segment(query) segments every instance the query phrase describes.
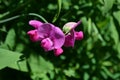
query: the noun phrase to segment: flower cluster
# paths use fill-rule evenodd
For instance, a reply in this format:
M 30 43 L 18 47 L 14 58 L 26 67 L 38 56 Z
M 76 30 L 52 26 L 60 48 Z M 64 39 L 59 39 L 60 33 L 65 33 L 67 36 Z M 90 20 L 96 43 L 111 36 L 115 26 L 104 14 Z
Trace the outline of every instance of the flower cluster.
M 74 22 L 70 22 L 66 23 L 63 27 L 63 31 L 58 27 L 50 23 L 43 23 L 37 20 L 30 20 L 29 23 L 29 25 L 33 26 L 36 29 L 28 31 L 27 33 L 30 37 L 30 38 L 33 42 L 37 42 L 39 41 L 41 46 L 45 51 L 49 51 L 53 50 L 55 55 L 58 56 L 63 53 L 63 51 L 62 46 L 69 47 L 74 47 L 75 40 L 79 40 L 83 39 L 83 32 L 81 31 L 78 32 L 74 30 L 76 29 L 74 28 L 78 27 L 76 26 L 80 24 L 80 21 L 76 22 L 78 23 Z

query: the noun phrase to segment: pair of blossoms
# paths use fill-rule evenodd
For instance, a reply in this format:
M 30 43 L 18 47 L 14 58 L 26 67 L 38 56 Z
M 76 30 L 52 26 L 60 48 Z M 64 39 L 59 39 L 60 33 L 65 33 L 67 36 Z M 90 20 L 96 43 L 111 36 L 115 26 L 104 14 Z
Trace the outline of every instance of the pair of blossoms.
M 75 40 L 79 40 L 83 39 L 83 32 L 81 31 L 77 32 L 76 30 L 75 32 L 75 28 L 79 25 L 81 21 L 76 22 L 78 23 L 74 22 L 70 22 L 66 23 L 63 27 L 63 31 L 58 27 L 57 27 L 54 25 L 50 23 L 42 23 L 41 21 L 35 20 L 30 20 L 29 23 L 29 25 L 33 26 L 36 29 L 28 31 L 27 33 L 30 37 L 30 39 L 34 42 L 38 42 L 38 41 L 42 43 L 40 44 L 41 46 L 46 52 L 49 51 L 53 50 L 56 57 L 57 56 L 58 56 L 63 53 L 63 51 L 62 46 L 69 47 L 74 47 Z

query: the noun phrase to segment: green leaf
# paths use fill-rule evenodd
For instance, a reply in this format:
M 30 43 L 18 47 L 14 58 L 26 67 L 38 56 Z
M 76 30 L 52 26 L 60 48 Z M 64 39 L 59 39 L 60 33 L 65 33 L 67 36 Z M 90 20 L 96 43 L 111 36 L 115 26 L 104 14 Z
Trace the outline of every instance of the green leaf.
M 83 25 L 84 31 L 88 31 L 88 22 L 86 17 L 85 16 L 81 18 L 82 23 Z
M 117 20 L 120 26 L 120 9 L 119 11 L 113 12 L 113 14 L 116 20 Z
M 75 70 L 70 68 L 68 70 L 64 70 L 65 75 L 67 75 L 69 77 L 75 77 Z
M 107 75 L 103 70 L 101 71 L 100 72 L 100 73 L 105 80 L 109 77 Z
M 102 72 L 101 70 L 102 74 L 101 72 L 102 76 L 105 76 L 103 77 L 107 79 L 108 76 L 112 78 L 114 80 L 115 80 L 119 79 L 120 75 L 119 73 L 114 73 L 109 69 L 103 66 L 102 67 Z
M 104 66 L 112 66 L 112 63 L 109 61 L 105 61 L 101 64 Z
M 94 22 L 92 25 L 94 33 L 94 38 L 95 36 L 98 37 L 103 43 L 104 41 L 104 40 L 101 34 L 100 34 L 98 29 L 96 25 L 95 24 Z
M 2 69 L 6 67 L 9 67 L 19 70 L 19 68 L 17 64 L 17 61 L 21 60 L 20 59 L 20 57 L 22 54 L 15 52 L 10 51 L 5 49 L 1 49 L 0 47 L 0 69 Z
M 13 49 L 13 48 L 15 44 L 15 36 L 16 38 L 15 30 L 14 29 L 10 29 L 5 40 L 5 44 L 11 49 Z
M 89 75 L 86 71 L 84 74 L 84 80 L 89 80 Z
M 51 62 L 45 60 L 42 56 L 31 55 L 28 61 L 29 61 L 30 66 L 33 74 L 32 77 L 35 78 L 35 77 L 44 78 L 44 77 L 46 74 L 51 72 L 54 68 L 55 67 L 51 64 L 53 63 L 49 63 Z M 49 75 L 52 76 L 52 74 Z
M 19 43 L 16 45 L 15 51 L 20 52 L 22 52 L 23 51 L 25 46 L 23 45 L 25 44 Z
M 120 60 L 120 43 L 119 41 L 117 48 L 117 52 L 118 52 L 117 56 Z
M 0 18 L 1 18 L 9 14 L 9 11 L 1 14 L 0 13 Z
M 104 0 L 104 2 L 103 13 L 107 13 L 113 6 L 115 0 Z
M 119 40 L 119 35 L 115 25 L 112 17 L 111 16 L 110 21 L 109 28 L 111 32 L 111 36 L 113 39 L 116 45 L 118 44 Z
M 92 32 L 92 22 L 90 17 L 88 20 L 88 32 L 90 36 Z

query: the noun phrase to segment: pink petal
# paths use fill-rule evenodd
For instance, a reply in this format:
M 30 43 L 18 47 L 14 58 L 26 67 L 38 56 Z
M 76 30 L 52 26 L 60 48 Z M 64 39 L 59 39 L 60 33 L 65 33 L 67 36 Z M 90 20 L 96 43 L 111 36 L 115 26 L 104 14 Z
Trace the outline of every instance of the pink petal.
M 63 49 L 61 48 L 57 49 L 54 50 L 54 55 L 57 56 L 61 55 L 63 53 Z
M 42 40 L 41 43 L 41 47 L 43 47 L 45 51 L 49 51 L 53 49 L 52 45 L 53 47 L 53 42 L 48 38 L 46 38 Z
M 29 25 L 30 25 L 37 29 L 39 27 L 43 24 L 43 23 L 37 20 L 31 20 L 29 21 Z
M 78 31 L 80 32 L 75 32 L 75 39 L 78 40 L 82 40 L 84 36 L 82 31 Z
M 54 47 L 55 49 L 60 48 L 62 47 L 65 41 L 65 36 L 61 29 L 57 27 L 54 27 L 52 33 L 51 31 L 50 37 L 53 41 L 54 43 Z
M 74 31 L 73 29 L 71 32 L 66 35 L 65 40 L 64 46 L 67 47 L 74 47 L 75 40 L 75 36 Z
M 31 30 L 26 33 L 30 36 L 30 39 L 34 42 L 39 41 L 39 36 L 37 30 L 35 29 L 36 30 Z
M 38 32 L 41 38 L 45 38 L 49 37 L 50 33 L 52 32 L 52 28 L 55 27 L 53 25 L 49 23 L 44 23 L 46 24 L 40 25 L 42 26 L 38 28 Z
M 77 26 L 78 25 L 82 22 L 80 21 L 76 22 L 78 23 L 74 22 L 69 22 L 64 25 L 64 29 L 65 27 L 68 28 L 70 27 L 71 31 L 70 29 L 67 35 L 66 34 L 64 46 L 67 47 L 74 47 L 75 39 L 79 39 L 82 38 L 81 31 L 79 34 L 74 31 L 74 30 Z
M 56 28 L 53 24 L 47 23 L 44 24 L 40 27 L 38 29 L 39 36 L 42 38 L 50 38 L 52 40 L 54 49 L 61 48 L 63 45 L 65 40 L 65 36 L 61 29 L 57 27 Z

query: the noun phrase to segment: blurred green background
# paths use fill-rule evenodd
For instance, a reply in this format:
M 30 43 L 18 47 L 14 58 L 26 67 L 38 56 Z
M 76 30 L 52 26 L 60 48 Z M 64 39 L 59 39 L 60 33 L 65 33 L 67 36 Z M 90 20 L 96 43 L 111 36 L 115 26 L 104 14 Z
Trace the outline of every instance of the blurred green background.
M 120 33 L 120 0 L 58 0 L 59 2 L 58 4 L 56 0 L 0 0 L 0 80 L 120 80 L 120 39 L 119 41 Z M 30 41 L 29 37 L 26 33 L 33 28 L 28 24 L 29 20 L 34 19 L 42 21 L 39 17 L 31 15 L 27 15 L 31 13 L 35 13 L 40 15 L 44 17 L 48 22 L 52 23 L 53 19 L 57 19 L 56 20 L 53 24 L 62 28 L 65 23 L 70 22 L 76 22 L 80 20 L 83 22 L 78 26 L 76 30 L 82 30 L 84 33 L 84 39 L 80 41 L 76 41 L 74 48 L 64 48 L 63 46 L 64 52 L 61 56 L 57 57 L 55 57 L 52 51 L 47 53 L 40 47 L 40 43 L 34 43 Z M 59 13 L 60 11 L 60 13 L 59 17 L 53 17 L 56 15 L 58 16 Z

